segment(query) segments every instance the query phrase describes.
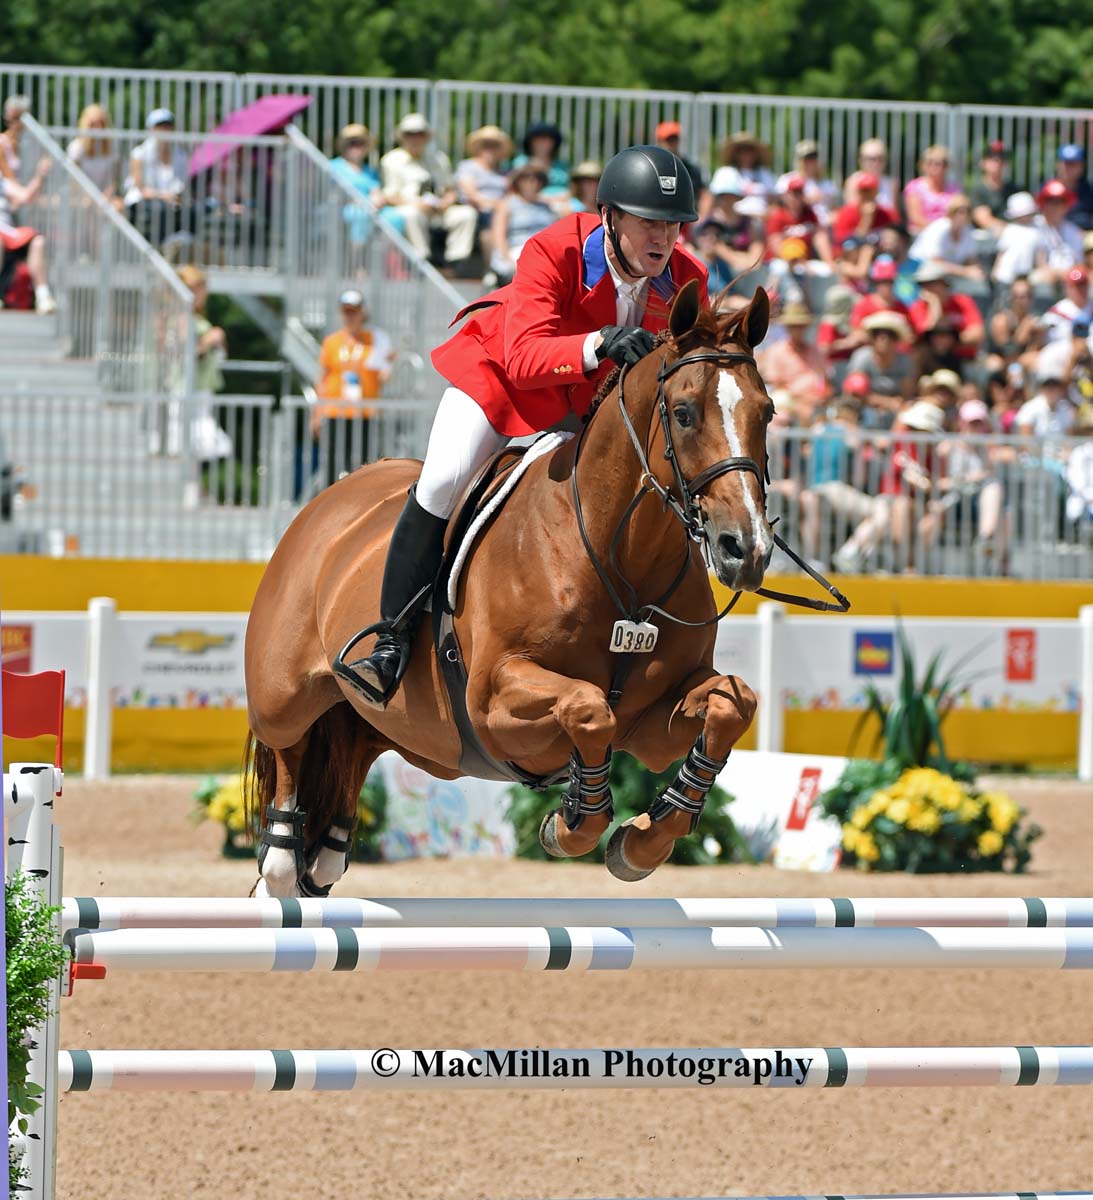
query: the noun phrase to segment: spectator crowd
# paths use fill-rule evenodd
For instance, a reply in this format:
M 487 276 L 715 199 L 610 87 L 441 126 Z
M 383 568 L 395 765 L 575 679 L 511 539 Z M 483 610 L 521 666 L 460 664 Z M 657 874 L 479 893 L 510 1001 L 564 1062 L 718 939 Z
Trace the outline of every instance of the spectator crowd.
M 859 146 L 857 168 L 842 183 L 831 177 L 816 139 L 796 142 L 791 170 L 775 175 L 771 148 L 749 132 L 736 132 L 720 145 L 712 174 L 681 154 L 684 130 L 674 120 L 656 126 L 656 143 L 679 154 L 697 189 L 699 220 L 680 231 L 683 242 L 708 268 L 711 295 L 726 309 L 744 304 L 759 284 L 772 296 L 774 323 L 759 353 L 759 367 L 776 405 L 782 450 L 775 454 L 773 493 L 813 559 L 848 570 L 878 565 L 881 548 L 894 568 L 917 569 L 929 549 L 951 541 L 954 528 L 975 550 L 1004 562 L 1018 501 L 1007 481 L 1028 444 L 1001 440 L 1011 434 L 1044 441 L 1093 431 L 1093 190 L 1082 145 L 1058 145 L 1052 174 L 1029 192 L 1010 181 L 1008 146 L 997 140 L 983 145 L 970 179 L 957 178 L 946 146 L 927 146 L 912 179 L 899 178 L 883 141 L 871 137 Z M 421 112 L 403 114 L 385 153 L 359 122 L 342 127 L 330 169 L 358 200 L 344 205 L 344 234 L 351 246 L 367 244 L 381 222 L 448 275 L 492 287 L 510 281 L 526 241 L 567 213 L 594 210 L 601 163 L 570 161 L 563 129 L 541 121 L 514 132 L 489 123 L 473 130 L 451 157 Z M 174 131 L 174 114 L 162 107 L 147 114 L 148 136 L 122 162 L 109 136 L 110 115 L 101 105 L 89 105 L 66 152 L 115 207 L 157 245 L 184 234 L 187 163 L 178 143 L 158 135 Z M 392 356 L 366 329 L 367 309 L 345 292 L 340 307 L 345 328 L 326 341 L 315 423 L 347 419 L 336 403 L 378 397 Z M 40 174 L 24 184 L 19 177 L 19 120 L 26 103 L 14 96 L 5 106 L 0 148 L 0 235 L 8 275 L 22 263 L 40 311 L 51 311 L 44 241 L 15 217 L 42 184 Z M 1093 512 L 1093 454 L 1043 451 L 1043 467 L 1056 479 L 1060 520 L 1085 529 Z M 345 368 L 347 346 L 361 359 Z

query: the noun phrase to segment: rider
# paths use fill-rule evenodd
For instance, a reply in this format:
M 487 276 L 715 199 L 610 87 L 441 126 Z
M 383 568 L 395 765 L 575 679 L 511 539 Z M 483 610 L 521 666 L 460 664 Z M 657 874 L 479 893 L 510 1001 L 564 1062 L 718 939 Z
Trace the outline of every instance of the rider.
M 600 381 L 614 366 L 633 365 L 653 349 L 655 334 L 665 328 L 674 293 L 695 278 L 706 300 L 706 267 L 676 244 L 681 224 L 697 219 L 693 184 L 685 165 L 665 147 L 637 146 L 620 151 L 604 168 L 597 195 L 598 213 L 578 213 L 562 218 L 529 240 L 521 251 L 513 282 L 462 310 L 456 318 L 473 317 L 431 356 L 436 369 L 449 383 L 437 410 L 419 480 L 411 490 L 390 540 L 381 592 L 381 627 L 371 656 L 349 664 L 350 680 L 373 705 L 385 706 L 404 672 L 420 604 L 412 603 L 435 578 L 441 564 L 444 530 L 463 490 L 479 469 L 511 438 L 547 430 L 571 413 L 586 415 Z

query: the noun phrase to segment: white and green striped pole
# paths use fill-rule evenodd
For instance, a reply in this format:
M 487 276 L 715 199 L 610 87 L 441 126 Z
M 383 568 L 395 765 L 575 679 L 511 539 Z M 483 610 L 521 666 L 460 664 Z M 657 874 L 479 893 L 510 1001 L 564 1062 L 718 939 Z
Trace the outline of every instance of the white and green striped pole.
M 370 929 L 124 929 L 107 932 L 74 933 L 74 962 L 118 970 L 198 971 L 565 970 L 836 968 L 932 968 L 1093 969 L 1093 929 L 856 928 L 788 929 L 686 927 L 681 929 L 593 927 L 426 928 Z
M 151 897 L 66 897 L 63 903 L 62 929 L 112 930 L 124 928 L 326 928 L 554 926 L 596 926 L 682 928 L 690 926 L 789 928 L 940 926 L 1019 928 L 1064 928 L 1093 927 L 1093 898 L 708 898 L 572 899 L 550 898 L 373 898 L 282 899 Z
M 81 1050 L 62 1052 L 58 1063 L 62 1091 L 399 1091 L 693 1088 L 830 1088 L 946 1086 L 960 1087 L 1093 1085 L 1093 1046 L 1016 1046 L 1012 1047 L 875 1048 L 563 1049 L 465 1050 L 460 1049 L 280 1050 Z

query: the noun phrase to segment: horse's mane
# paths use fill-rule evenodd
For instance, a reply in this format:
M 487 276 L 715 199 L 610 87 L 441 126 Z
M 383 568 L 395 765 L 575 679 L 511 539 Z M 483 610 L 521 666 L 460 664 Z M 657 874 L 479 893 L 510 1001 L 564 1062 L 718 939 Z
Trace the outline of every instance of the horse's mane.
M 667 345 L 681 354 L 700 346 L 717 347 L 732 339 L 737 327 L 743 323 L 747 310 L 742 309 L 729 313 L 719 312 L 717 307 L 724 296 L 721 292 L 713 303 L 702 307 L 693 326 L 677 339 L 666 329 L 656 335 L 655 346 Z M 588 414 L 590 420 L 602 402 L 616 388 L 621 370 L 616 366 L 600 383 L 594 395 Z

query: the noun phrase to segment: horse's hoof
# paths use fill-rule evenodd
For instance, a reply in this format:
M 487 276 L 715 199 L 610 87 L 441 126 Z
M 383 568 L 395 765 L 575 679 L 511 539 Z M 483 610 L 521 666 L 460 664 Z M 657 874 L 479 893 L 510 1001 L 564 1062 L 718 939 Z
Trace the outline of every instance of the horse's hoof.
M 605 853 L 605 863 L 613 877 L 625 882 L 638 882 L 652 874 L 654 868 L 644 870 L 633 867 L 626 859 L 624 850 L 627 828 L 633 824 L 635 817 L 619 825 L 610 838 Z
M 572 857 L 559 843 L 557 839 L 557 823 L 561 818 L 560 810 L 556 809 L 547 813 L 544 817 L 540 827 L 539 834 L 540 845 L 547 854 L 556 858 L 568 858 Z

